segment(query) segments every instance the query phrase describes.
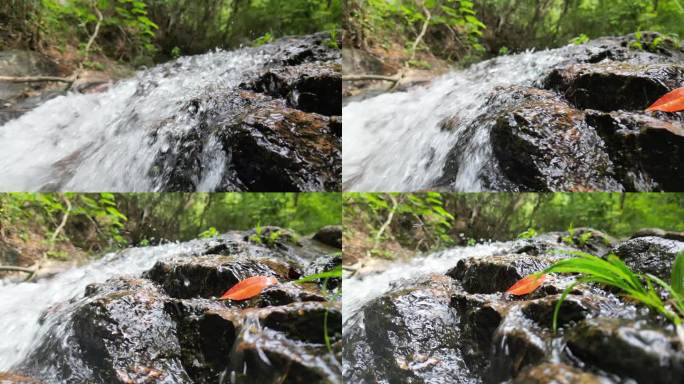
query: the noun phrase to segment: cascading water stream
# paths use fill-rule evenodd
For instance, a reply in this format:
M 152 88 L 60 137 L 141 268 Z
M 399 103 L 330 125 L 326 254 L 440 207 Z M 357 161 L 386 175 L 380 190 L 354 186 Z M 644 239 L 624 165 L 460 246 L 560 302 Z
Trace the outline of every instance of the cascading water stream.
M 343 110 L 343 189 L 350 191 L 414 191 L 432 188 L 441 175 L 449 153 L 457 142 L 462 150 L 459 156 L 459 168 L 455 183 L 449 187 L 459 191 L 482 191 L 483 187 L 479 180 L 480 172 L 491 157 L 488 130 L 474 126 L 483 110 L 488 97 L 496 87 L 510 85 L 529 85 L 552 67 L 568 58 L 567 49 L 561 49 L 500 57 L 477 64 L 466 70 L 451 73 L 436 79 L 428 87 L 418 87 L 405 92 L 390 93 L 346 105 Z M 452 126 L 444 130 L 443 124 L 447 118 Z
M 432 274 L 443 274 L 456 265 L 459 260 L 468 257 L 478 257 L 491 255 L 511 249 L 516 246 L 516 242 L 493 242 L 467 247 L 457 247 L 438 252 L 422 257 L 417 257 L 406 263 L 396 263 L 383 272 L 362 277 L 352 277 L 344 279 L 343 319 L 344 329 L 348 329 L 348 321 L 352 320 L 354 316 L 366 303 L 390 291 L 393 284 L 405 279 L 413 279 Z
M 45 191 L 58 190 L 81 191 L 153 191 L 162 189 L 161 180 L 152 176 L 157 155 L 171 150 L 182 153 L 181 143 L 173 138 L 182 136 L 194 127 L 199 111 L 186 108 L 188 103 L 199 96 L 234 89 L 248 76 L 263 68 L 272 53 L 265 49 L 243 49 L 231 52 L 219 51 L 179 59 L 138 73 L 135 78 L 119 82 L 105 92 L 97 94 L 82 94 L 72 93 L 52 99 L 34 110 L 0 127 L 0 190 Z M 217 163 L 226 156 L 210 136 L 201 157 L 207 161 L 197 184 L 199 190 L 213 191 L 221 179 L 222 168 Z M 205 108 L 200 104 L 197 109 Z
M 213 244 L 217 244 L 216 240 L 208 239 L 176 244 L 172 243 L 159 246 L 129 249 L 120 253 L 106 255 L 102 259 L 84 266 L 72 269 L 52 277 L 34 282 L 17 283 L 6 281 L 0 281 L 0 324 L 4 325 L 0 329 L 0 371 L 11 371 L 13 367 L 27 357 L 40 343 L 52 328 L 50 335 L 55 335 L 54 327 L 59 327 L 61 322 L 82 302 L 86 286 L 93 283 L 101 283 L 115 276 L 124 276 L 139 277 L 141 273 L 151 268 L 157 261 L 182 255 L 192 255 Z M 66 335 L 66 330 L 62 329 L 61 334 Z

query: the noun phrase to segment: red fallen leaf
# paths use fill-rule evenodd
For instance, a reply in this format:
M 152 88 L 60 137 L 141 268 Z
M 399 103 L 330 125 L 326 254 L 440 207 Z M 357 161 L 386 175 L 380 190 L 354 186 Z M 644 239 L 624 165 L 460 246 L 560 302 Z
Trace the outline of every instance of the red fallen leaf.
M 684 111 L 684 87 L 680 87 L 666 94 L 660 98 L 654 103 L 645 110 L 647 111 L 652 111 L 675 112 Z
M 523 295 L 528 294 L 534 291 L 544 282 L 546 275 L 542 274 L 543 275 L 532 274 L 518 281 L 505 292 L 514 295 Z
M 260 294 L 263 289 L 271 285 L 277 284 L 278 282 L 274 277 L 266 276 L 254 276 L 245 279 L 237 283 L 222 295 L 218 300 L 246 300 Z

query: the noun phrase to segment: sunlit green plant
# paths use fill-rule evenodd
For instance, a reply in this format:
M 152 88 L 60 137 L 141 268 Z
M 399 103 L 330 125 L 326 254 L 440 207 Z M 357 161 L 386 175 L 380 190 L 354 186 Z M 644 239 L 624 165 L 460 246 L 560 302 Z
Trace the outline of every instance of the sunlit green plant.
M 529 228 L 529 229 L 523 232 L 522 232 L 518 235 L 518 239 L 529 239 L 534 237 L 538 235 L 537 231 L 533 228 Z
M 298 284 L 324 279 L 323 284 L 323 291 L 327 293 L 327 287 L 328 279 L 333 278 L 342 278 L 342 266 L 340 265 L 330 270 L 319 273 L 308 275 L 301 278 L 294 282 Z M 324 325 L 323 323 L 324 331 L 324 341 L 327 349 L 332 353 L 332 346 L 328 330 L 328 311 L 326 310 L 324 317 Z M 339 290 L 341 294 L 341 286 Z
M 560 298 L 556 303 L 553 314 L 552 327 L 555 333 L 558 325 L 558 315 L 562 304 L 568 295 L 577 284 L 584 283 L 595 283 L 620 289 L 627 296 L 651 308 L 666 317 L 675 327 L 680 342 L 684 345 L 684 329 L 682 322 L 684 315 L 684 252 L 680 253 L 673 264 L 670 284 L 651 274 L 642 274 L 633 272 L 625 263 L 612 253 L 605 259 L 580 251 L 562 251 L 575 257 L 561 260 L 542 271 L 534 274 L 535 278 L 527 280 L 533 281 L 549 273 L 572 273 L 579 274 L 578 278 L 563 291 Z M 664 302 L 656 285 L 666 292 L 669 298 Z M 536 289 L 538 285 L 531 288 L 530 292 Z

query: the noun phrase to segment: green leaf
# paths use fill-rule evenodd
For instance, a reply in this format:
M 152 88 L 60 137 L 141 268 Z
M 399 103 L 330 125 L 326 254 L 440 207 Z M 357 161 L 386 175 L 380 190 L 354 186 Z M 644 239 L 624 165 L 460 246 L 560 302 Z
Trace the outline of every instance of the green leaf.
M 680 252 L 677 256 L 673 264 L 671 276 L 671 284 L 673 291 L 682 296 L 684 296 L 684 252 Z

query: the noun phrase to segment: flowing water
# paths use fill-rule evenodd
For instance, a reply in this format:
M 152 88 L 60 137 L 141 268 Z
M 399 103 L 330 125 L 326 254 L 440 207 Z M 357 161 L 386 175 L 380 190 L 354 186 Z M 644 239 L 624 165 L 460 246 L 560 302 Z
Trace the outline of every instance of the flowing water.
M 415 258 L 408 262 L 402 262 L 394 264 L 383 272 L 362 277 L 344 278 L 343 322 L 345 329 L 349 326 L 348 322 L 368 302 L 390 291 L 393 284 L 397 283 L 404 279 L 417 278 L 431 274 L 443 274 L 456 265 L 459 260 L 468 257 L 480 257 L 494 254 L 514 248 L 517 244 L 516 242 L 493 242 L 467 247 L 458 247 Z
M 208 247 L 218 244 L 216 239 L 208 239 L 176 244 L 172 243 L 159 246 L 140 248 L 132 248 L 116 254 L 109 254 L 93 263 L 61 273 L 53 277 L 33 282 L 18 283 L 0 280 L 0 357 L 0 371 L 11 371 L 13 367 L 27 357 L 35 348 L 39 346 L 49 330 L 59 325 L 82 301 L 86 285 L 94 283 L 101 283 L 114 276 L 124 276 L 139 277 L 141 273 L 151 268 L 156 261 L 181 255 L 195 254 Z M 53 330 L 50 334 L 61 335 Z M 64 329 L 62 335 L 67 334 Z
M 487 161 L 491 159 L 488 129 L 470 129 L 483 111 L 488 97 L 497 86 L 531 84 L 552 67 L 565 60 L 568 55 L 565 49 L 553 50 L 500 57 L 477 64 L 466 70 L 454 72 L 434 80 L 430 86 L 413 88 L 406 92 L 390 93 L 346 105 L 343 110 L 343 186 L 346 191 L 416 191 L 434 187 L 443 170 L 448 154 L 457 142 L 461 142 L 460 165 L 455 183 L 449 189 L 472 192 L 484 190 L 478 178 Z M 453 127 L 447 130 L 441 127 L 446 118 L 451 120 Z
M 196 56 L 186 57 L 138 73 L 134 78 L 117 83 L 104 93 L 94 94 L 81 94 L 73 93 L 50 100 L 36 109 L 0 127 L 0 190 L 44 191 L 55 190 L 84 191 L 154 191 L 163 189 L 163 180 L 153 175 L 155 157 L 162 152 L 183 153 L 179 138 L 198 125 L 196 118 L 205 106 L 187 107 L 189 102 L 203 95 L 234 89 L 247 77 L 262 68 L 269 58 L 268 48 L 260 49 L 243 49 L 231 52 L 218 51 Z M 220 181 L 225 155 L 211 135 L 203 145 L 202 162 L 203 175 L 199 176 L 198 189 L 206 191 L 213 191 Z

